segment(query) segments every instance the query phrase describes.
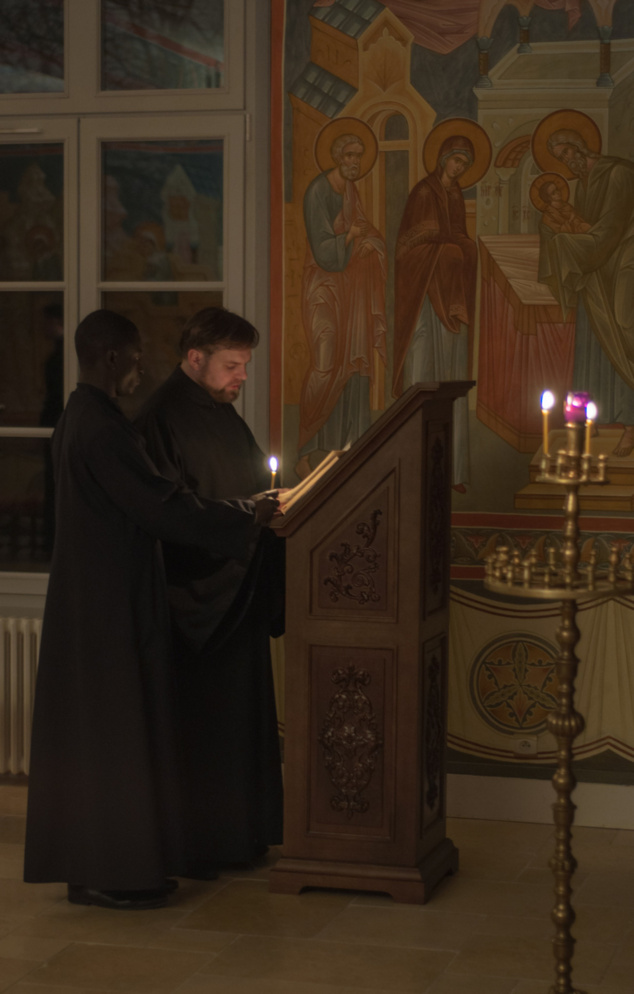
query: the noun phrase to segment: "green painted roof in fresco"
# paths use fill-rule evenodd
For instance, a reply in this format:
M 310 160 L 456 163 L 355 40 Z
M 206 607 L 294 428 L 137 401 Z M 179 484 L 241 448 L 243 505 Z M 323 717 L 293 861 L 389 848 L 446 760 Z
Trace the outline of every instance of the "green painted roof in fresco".
M 325 7 L 314 7 L 310 9 L 310 16 L 326 23 L 353 38 L 359 38 L 380 12 L 384 10 L 384 5 L 376 0 L 336 0 L 333 5 Z
M 289 91 L 295 96 L 327 116 L 331 118 L 337 115 L 357 91 L 356 88 L 314 63 L 309 62 Z

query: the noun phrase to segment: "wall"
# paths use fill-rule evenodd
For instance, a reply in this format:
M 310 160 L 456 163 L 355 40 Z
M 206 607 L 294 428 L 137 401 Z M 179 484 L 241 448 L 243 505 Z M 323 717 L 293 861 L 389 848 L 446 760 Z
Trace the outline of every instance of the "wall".
M 274 253 L 272 344 L 281 361 L 272 367 L 271 430 L 283 447 L 284 483 L 291 486 L 331 448 L 340 447 L 375 420 L 409 380 L 471 377 L 477 381 L 458 420 L 453 499 L 452 575 L 455 620 L 452 627 L 449 770 L 459 776 L 546 779 L 552 774 L 554 744 L 545 721 L 556 700 L 557 606 L 546 610 L 489 595 L 482 582 L 484 557 L 502 543 L 541 562 L 561 543 L 561 494 L 537 480 L 543 442 L 539 394 L 548 387 L 561 399 L 571 388 L 591 391 L 600 409 L 592 452 L 607 455 L 610 486 L 585 492 L 580 503 L 583 555 L 594 546 L 599 564 L 605 564 L 615 543 L 621 558 L 629 553 L 634 490 L 634 369 L 616 354 L 628 337 L 630 291 L 606 272 L 626 271 L 622 254 L 632 213 L 631 97 L 634 86 L 634 9 L 621 0 L 610 11 L 596 3 L 562 5 L 483 3 L 475 13 L 445 4 L 444 33 L 437 32 L 437 15 L 396 0 L 352 6 L 334 0 L 288 0 L 273 6 L 273 60 L 273 133 L 280 161 L 272 172 Z M 577 743 L 577 776 L 587 782 L 621 785 L 634 783 L 634 718 L 628 677 L 634 621 L 631 598 L 589 606 L 582 614 L 580 699 L 588 727 Z M 568 236 L 573 253 L 601 238 L 603 303 L 597 304 L 585 277 L 567 298 L 546 266 L 553 234 Z M 563 127 L 584 134 L 591 162 L 608 168 L 610 156 L 624 157 L 624 190 L 617 194 L 615 173 L 596 184 L 593 204 L 584 192 L 586 182 L 548 151 L 547 137 Z M 316 177 L 333 177 L 339 166 L 329 154 L 333 138 L 348 132 L 365 146 L 348 204 L 336 209 L 305 194 Z M 443 180 L 443 141 L 462 152 L 462 172 L 446 194 L 455 220 L 439 219 L 439 196 L 425 186 L 404 220 L 409 193 L 428 175 Z M 540 192 L 548 180 L 556 185 L 565 206 L 556 222 Z M 553 452 L 563 443 L 560 405 L 550 423 L 549 446 Z M 613 197 L 622 207 L 618 223 L 606 216 Z M 316 254 L 340 240 L 330 263 Z M 440 223 L 442 251 L 431 247 Z M 353 223 L 367 225 L 344 243 Z M 404 355 L 404 385 L 397 375 Z

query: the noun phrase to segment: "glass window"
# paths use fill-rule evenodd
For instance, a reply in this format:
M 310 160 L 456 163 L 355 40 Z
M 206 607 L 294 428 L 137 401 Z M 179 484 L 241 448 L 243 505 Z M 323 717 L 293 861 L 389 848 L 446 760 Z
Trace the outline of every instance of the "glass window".
M 171 373 L 180 360 L 178 348 L 182 329 L 187 319 L 204 307 L 223 306 L 223 295 L 222 291 L 208 292 L 172 292 L 159 290 L 155 292 L 138 292 L 114 291 L 103 293 L 103 307 L 127 316 L 139 329 L 143 347 L 143 363 L 144 373 L 142 381 L 132 397 L 120 399 L 120 406 L 129 417 L 133 417 L 147 398 Z
M 103 261 L 103 278 L 114 281 L 220 281 L 223 277 L 223 140 L 207 141 L 107 142 L 102 145 Z
M 12 571 L 23 570 L 41 570 L 49 560 L 52 549 L 54 526 L 53 480 L 49 438 L 13 438 L 0 436 L 0 569 Z
M 0 428 L 54 427 L 63 408 L 63 293 L 37 292 L 1 292 L 0 300 Z
M 30 144 L 0 144 L 0 281 L 7 282 L 25 281 L 59 281 L 63 279 L 63 144 L 34 143 Z
M 211 89 L 224 87 L 224 0 L 102 0 L 102 90 Z
M 64 92 L 64 0 L 2 0 L 0 7 L 0 93 L 37 93 Z

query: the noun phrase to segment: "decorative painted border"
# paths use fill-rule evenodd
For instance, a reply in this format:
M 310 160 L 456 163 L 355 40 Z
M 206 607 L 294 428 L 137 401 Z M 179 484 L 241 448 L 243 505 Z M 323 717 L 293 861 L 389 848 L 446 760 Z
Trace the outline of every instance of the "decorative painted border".
M 493 552 L 498 545 L 508 545 L 511 552 L 518 551 L 523 558 L 530 552 L 536 552 L 539 562 L 545 561 L 546 551 L 553 546 L 559 551 L 563 541 L 561 516 L 547 515 L 497 514 L 486 512 L 453 512 L 452 517 L 451 542 L 451 580 L 468 579 L 484 579 L 484 559 Z M 607 564 L 612 544 L 617 544 L 621 557 L 630 552 L 634 542 L 632 518 L 600 517 L 585 516 L 580 519 L 581 547 L 582 561 L 594 545 L 596 549 L 598 566 Z

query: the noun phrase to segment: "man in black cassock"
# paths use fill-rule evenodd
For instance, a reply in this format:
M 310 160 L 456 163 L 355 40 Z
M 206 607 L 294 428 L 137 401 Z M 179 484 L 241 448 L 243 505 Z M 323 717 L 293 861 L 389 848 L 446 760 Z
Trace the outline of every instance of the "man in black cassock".
M 81 378 L 53 435 L 57 529 L 45 610 L 34 710 L 25 861 L 26 882 L 66 881 L 71 902 L 118 908 L 156 907 L 165 904 L 170 875 L 184 872 L 181 805 L 173 725 L 173 675 L 171 671 L 166 587 L 159 538 L 215 557 L 233 557 L 246 566 L 258 541 L 260 523 L 271 515 L 271 500 L 212 502 L 200 498 L 159 475 L 146 454 L 143 440 L 119 409 L 115 397 L 132 393 L 141 379 L 141 349 L 138 331 L 131 321 L 105 309 L 91 313 L 79 324 L 75 339 Z
M 217 875 L 218 866 L 253 860 L 270 845 L 282 842 L 282 785 L 278 735 L 268 636 L 281 634 L 283 607 L 283 543 L 270 530 L 264 530 L 248 564 L 234 555 L 202 572 L 181 550 L 164 546 L 177 664 L 177 696 L 183 747 L 182 776 L 186 792 L 187 876 L 209 879 Z M 259 334 L 247 320 L 222 308 L 205 308 L 188 321 L 181 336 L 181 364 L 145 404 L 136 423 L 146 440 L 149 453 L 162 474 L 193 489 L 202 496 L 216 499 L 262 491 L 269 478 L 263 453 L 233 404 L 247 375 L 246 367 Z

